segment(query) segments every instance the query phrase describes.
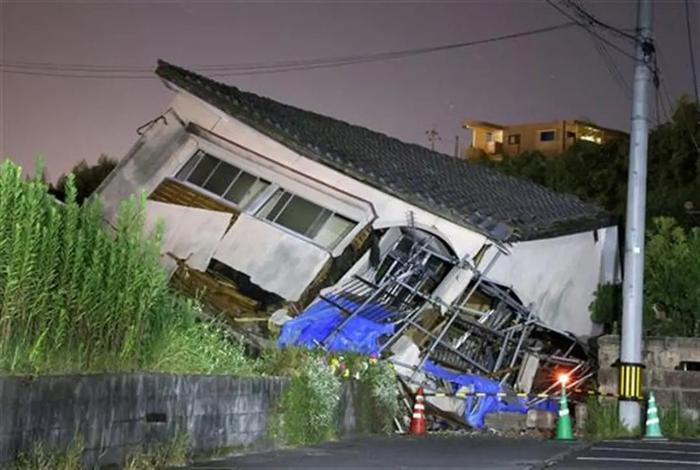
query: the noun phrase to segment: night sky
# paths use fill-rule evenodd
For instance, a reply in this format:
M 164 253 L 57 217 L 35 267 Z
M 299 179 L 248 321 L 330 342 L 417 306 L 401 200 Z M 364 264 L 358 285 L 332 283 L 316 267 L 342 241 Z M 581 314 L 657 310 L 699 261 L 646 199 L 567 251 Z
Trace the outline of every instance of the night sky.
M 34 62 L 155 67 L 158 57 L 182 66 L 260 62 L 363 54 L 473 40 L 548 26 L 568 21 L 544 1 L 456 2 L 347 2 L 325 1 L 293 2 L 134 2 L 102 1 L 10 2 L 0 0 L 0 63 Z M 455 134 L 466 140 L 467 132 L 459 128 L 462 121 L 469 118 L 505 123 L 587 117 L 600 125 L 628 130 L 631 104 L 626 92 L 614 81 L 587 32 L 574 27 L 536 36 L 384 62 L 325 69 L 217 79 L 284 102 L 376 129 L 404 140 L 428 145 L 425 131 L 434 127 L 442 137 L 437 149 L 452 154 Z M 31 172 L 36 154 L 44 155 L 52 180 L 81 159 L 95 161 L 102 152 L 121 158 L 137 138 L 135 129 L 164 110 L 173 94 L 157 79 L 130 79 L 60 78 L 18 75 L 0 72 L 1 155 L 9 156 Z M 673 99 L 692 90 L 683 1 L 657 1 L 655 29 L 660 65 Z M 588 2 L 580 3 L 601 19 L 620 28 L 634 28 L 636 2 Z M 691 5 L 695 52 L 700 54 L 700 2 Z M 614 51 L 610 52 L 626 81 L 631 83 L 632 61 Z M 633 50 L 622 40 L 619 46 Z

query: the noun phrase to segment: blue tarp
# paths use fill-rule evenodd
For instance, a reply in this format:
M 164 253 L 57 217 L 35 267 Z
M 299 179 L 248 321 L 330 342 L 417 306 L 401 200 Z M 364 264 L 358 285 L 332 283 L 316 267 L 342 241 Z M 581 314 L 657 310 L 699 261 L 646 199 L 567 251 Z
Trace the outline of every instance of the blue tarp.
M 483 429 L 485 416 L 490 413 L 497 412 L 509 412 L 526 413 L 528 409 L 524 398 L 518 398 L 515 403 L 510 403 L 494 395 L 503 391 L 499 382 L 473 374 L 455 374 L 427 360 L 423 368 L 425 372 L 436 377 L 449 381 L 453 388 L 452 392 L 456 393 L 461 387 L 466 387 L 472 392 L 490 394 L 484 397 L 466 396 L 465 420 L 470 426 Z M 556 403 L 551 400 L 546 400 L 533 408 L 551 411 L 556 411 Z
M 326 347 L 331 351 L 348 351 L 366 354 L 378 354 L 380 345 L 379 341 L 382 336 L 392 334 L 394 330 L 394 324 L 379 323 L 391 316 L 391 312 L 378 305 L 373 304 L 363 307 L 359 315 L 354 316 L 342 329 L 337 332 Z M 279 347 L 300 346 L 314 348 L 328 336 L 347 316 L 340 313 L 337 306 L 323 299 L 318 299 L 300 315 L 284 324 L 278 342 Z M 351 312 L 356 310 L 360 305 L 350 300 L 336 296 L 328 298 Z
M 358 303 L 340 296 L 330 296 L 329 301 L 318 299 L 298 316 L 284 324 L 278 342 L 279 347 L 301 346 L 314 349 L 347 317 L 339 312 L 338 304 L 351 313 L 361 307 Z M 478 375 L 453 373 L 427 360 L 423 370 L 433 376 L 449 381 L 452 385 L 454 394 L 463 387 L 467 387 L 471 392 L 483 392 L 491 395 L 479 398 L 472 396 L 466 396 L 465 421 L 472 427 L 483 428 L 485 415 L 494 412 L 513 412 L 526 413 L 528 409 L 524 399 L 518 399 L 516 403 L 509 403 L 494 395 L 502 391 L 500 383 Z M 379 353 L 380 338 L 394 333 L 394 324 L 384 323 L 393 313 L 380 305 L 370 304 L 363 307 L 342 329 L 338 331 L 326 346 L 329 351 L 347 351 L 370 355 Z M 535 408 L 556 411 L 556 403 L 548 399 Z

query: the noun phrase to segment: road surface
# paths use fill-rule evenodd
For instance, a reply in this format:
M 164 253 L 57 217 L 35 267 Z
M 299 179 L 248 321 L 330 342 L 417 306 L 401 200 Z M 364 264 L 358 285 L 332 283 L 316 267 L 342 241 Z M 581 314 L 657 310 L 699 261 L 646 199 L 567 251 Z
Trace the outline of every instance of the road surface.
M 477 437 L 454 435 L 432 435 L 422 438 L 404 436 L 386 437 L 368 437 L 323 444 L 312 447 L 238 456 L 193 464 L 191 470 L 302 469 L 478 469 L 516 470 L 525 469 L 587 470 L 598 469 L 635 469 L 682 470 L 686 468 L 700 468 L 700 441 L 663 441 L 619 440 L 596 443 L 575 442 L 571 443 L 525 438 Z
M 195 464 L 189 468 L 194 470 L 294 469 L 358 469 L 362 468 L 381 469 L 489 469 L 512 470 L 542 468 L 548 460 L 560 458 L 562 454 L 582 447 L 581 442 L 572 444 L 553 441 L 524 438 L 510 439 L 495 437 L 474 437 L 454 435 L 432 435 L 420 438 L 404 436 L 388 437 L 370 437 L 323 444 L 313 447 L 247 455 Z
M 678 470 L 696 468 L 700 468 L 700 441 L 654 441 L 632 440 L 617 440 L 593 444 L 584 450 L 572 453 L 554 468 L 559 469 L 574 470 L 611 469 L 633 469 L 637 470 L 648 469 L 671 469 Z

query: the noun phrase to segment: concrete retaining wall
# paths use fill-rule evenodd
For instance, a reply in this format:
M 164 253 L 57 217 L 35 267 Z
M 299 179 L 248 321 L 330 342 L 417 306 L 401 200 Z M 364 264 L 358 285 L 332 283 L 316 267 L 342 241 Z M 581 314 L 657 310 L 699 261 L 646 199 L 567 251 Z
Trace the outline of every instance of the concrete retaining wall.
M 0 466 L 15 459 L 18 453 L 29 451 L 35 443 L 42 442 L 46 448 L 65 449 L 79 434 L 85 442 L 84 464 L 89 466 L 122 462 L 126 455 L 139 447 L 173 440 L 179 431 L 187 433 L 195 454 L 220 449 L 244 448 L 264 451 L 277 446 L 267 435 L 268 418 L 276 401 L 289 383 L 289 379 L 272 377 L 258 378 L 240 378 L 224 376 L 149 374 L 126 374 L 42 377 L 37 379 L 17 378 L 0 378 Z M 341 436 L 358 432 L 356 387 L 346 386 L 340 412 L 339 429 Z
M 643 362 L 646 366 L 642 373 L 643 391 L 654 391 L 658 402 L 662 408 L 676 402 L 688 413 L 694 417 L 700 417 L 700 370 L 690 370 L 700 367 L 700 338 L 670 337 L 649 337 L 644 340 Z M 599 349 L 598 354 L 600 368 L 598 374 L 599 388 L 602 393 L 618 393 L 618 369 L 614 366 L 619 357 L 619 335 L 609 335 L 598 338 Z

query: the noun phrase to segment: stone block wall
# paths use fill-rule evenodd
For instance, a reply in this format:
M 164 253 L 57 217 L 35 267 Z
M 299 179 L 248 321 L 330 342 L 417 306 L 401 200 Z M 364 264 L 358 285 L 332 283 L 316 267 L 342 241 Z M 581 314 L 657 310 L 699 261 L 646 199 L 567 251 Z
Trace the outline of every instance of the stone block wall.
M 658 403 L 663 408 L 675 403 L 681 404 L 682 409 L 694 417 L 700 417 L 700 370 L 692 370 L 700 368 L 700 338 L 670 337 L 649 337 L 644 340 L 643 353 L 643 361 L 645 368 L 642 372 L 643 393 L 654 391 Z M 619 335 L 609 335 L 598 338 L 598 356 L 600 369 L 598 373 L 599 391 L 603 393 L 618 393 L 618 369 L 614 367 L 619 357 Z
M 127 454 L 142 446 L 171 441 L 180 433 L 186 433 L 195 452 L 204 452 L 216 449 L 238 447 L 266 448 L 272 445 L 266 434 L 267 420 L 273 405 L 288 383 L 286 378 L 241 378 L 222 376 L 150 374 L 127 374 L 40 377 L 36 378 L 0 378 L 0 465 L 15 459 L 18 452 L 28 452 L 38 441 L 48 448 L 65 448 L 79 435 L 85 442 L 84 463 L 89 466 L 121 462 Z

